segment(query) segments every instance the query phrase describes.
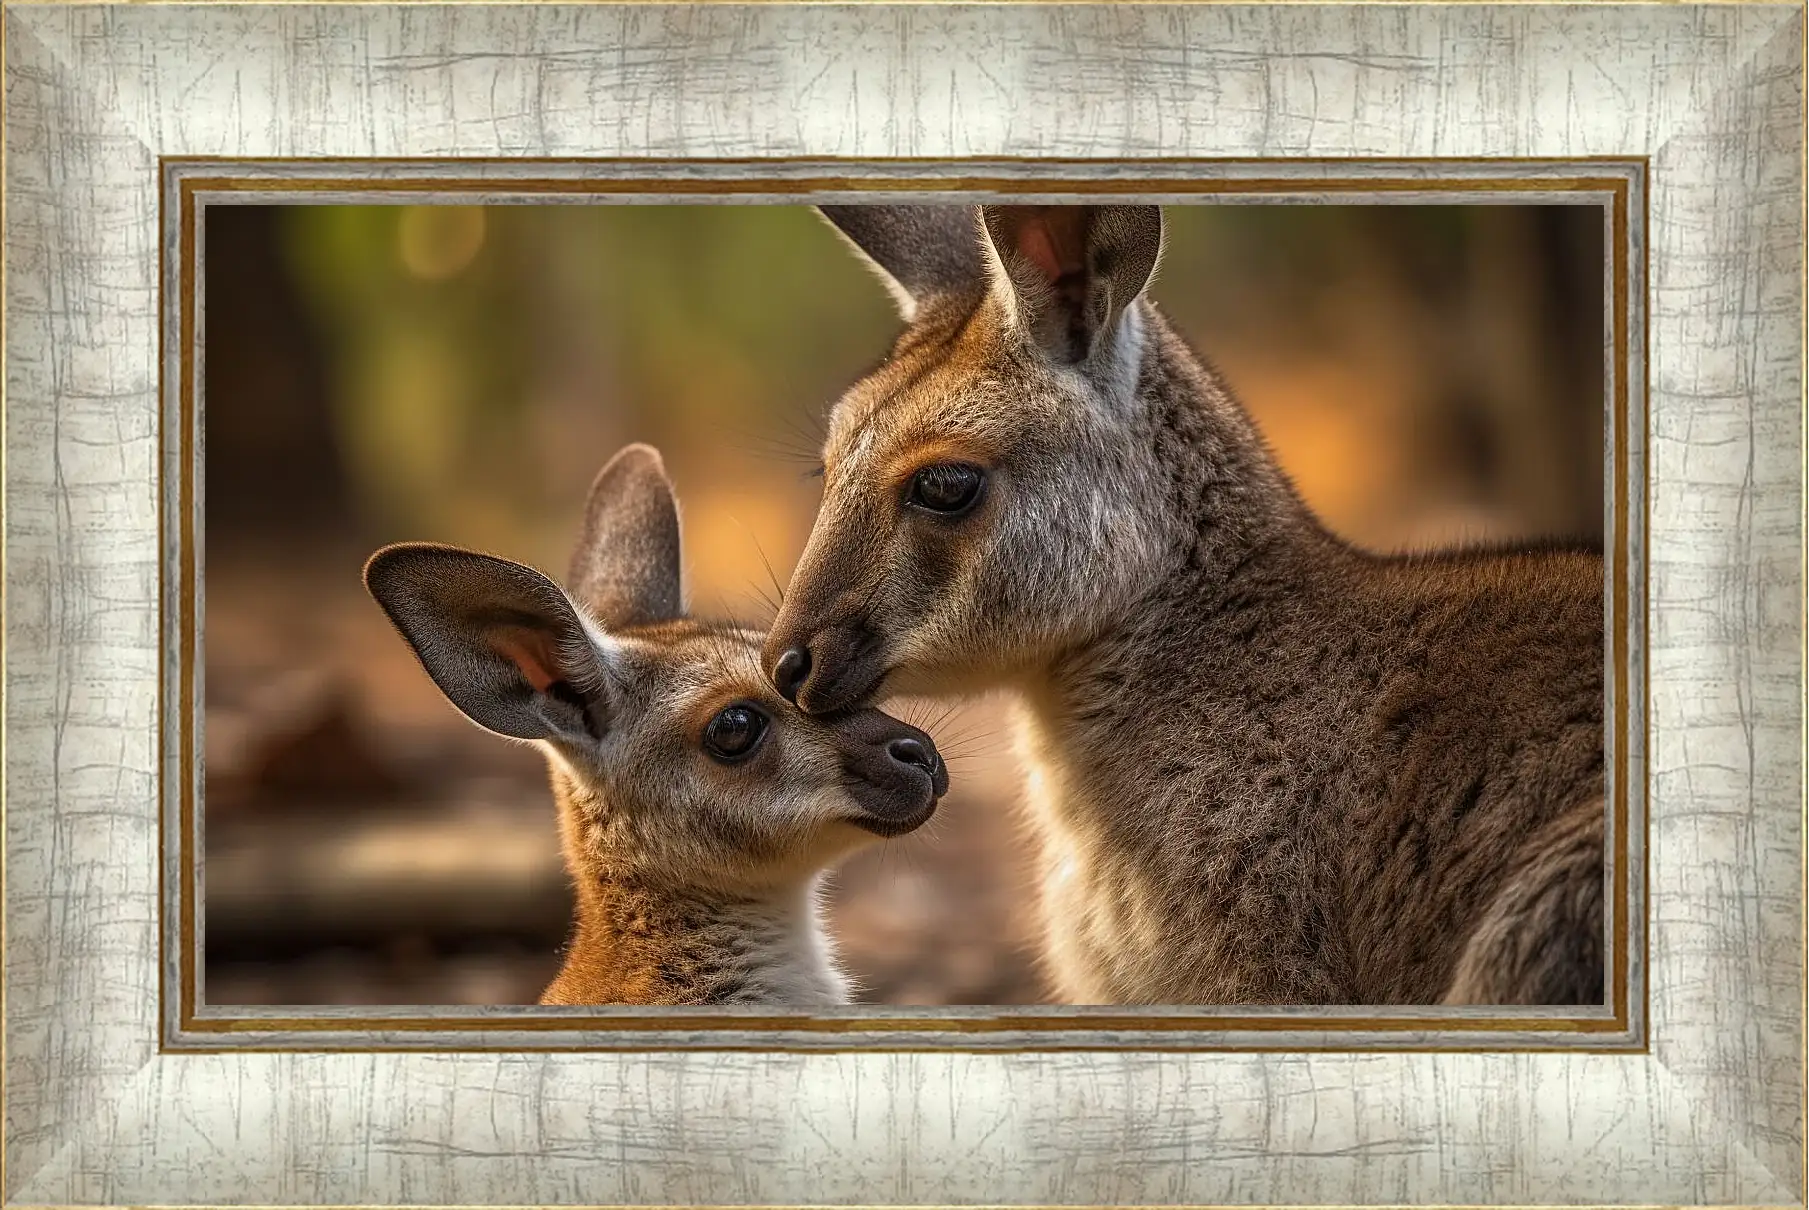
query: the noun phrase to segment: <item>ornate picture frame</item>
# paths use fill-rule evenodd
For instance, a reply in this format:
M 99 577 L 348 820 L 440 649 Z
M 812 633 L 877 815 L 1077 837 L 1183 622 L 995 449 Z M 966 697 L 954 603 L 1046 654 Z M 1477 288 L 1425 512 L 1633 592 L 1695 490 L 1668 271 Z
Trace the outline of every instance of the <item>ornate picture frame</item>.
M 331 1203 L 1800 1203 L 1803 1198 L 1803 10 L 1790 5 L 1649 6 L 271 6 L 6 6 L 5 1199 L 15 1204 Z M 1601 207 L 1606 234 L 1612 975 L 1604 1010 L 845 1009 L 828 1015 L 518 1009 L 309 1011 L 209 1008 L 196 971 L 202 878 L 197 644 L 204 640 L 198 369 L 205 355 L 204 208 L 249 200 L 788 201 L 1134 198 L 1252 203 L 1550 200 Z

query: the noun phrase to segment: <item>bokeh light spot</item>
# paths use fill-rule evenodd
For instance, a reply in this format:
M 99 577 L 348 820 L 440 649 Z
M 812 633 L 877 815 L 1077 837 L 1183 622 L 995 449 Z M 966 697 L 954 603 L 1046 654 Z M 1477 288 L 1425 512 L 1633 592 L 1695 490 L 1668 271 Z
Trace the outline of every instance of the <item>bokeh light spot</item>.
M 468 268 L 483 247 L 486 232 L 485 215 L 482 206 L 407 206 L 401 217 L 398 230 L 399 252 L 405 268 L 413 275 L 424 280 L 435 281 L 451 278 Z

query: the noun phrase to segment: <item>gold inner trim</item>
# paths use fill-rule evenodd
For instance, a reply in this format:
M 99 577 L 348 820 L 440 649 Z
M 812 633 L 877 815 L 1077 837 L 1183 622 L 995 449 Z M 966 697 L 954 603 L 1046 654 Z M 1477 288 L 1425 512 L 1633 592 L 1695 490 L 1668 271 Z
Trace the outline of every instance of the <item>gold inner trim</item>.
M 1127 1031 L 1173 1035 L 1188 1032 L 1288 1032 L 1624 1034 L 1630 1026 L 1629 758 L 1628 754 L 1630 557 L 1628 516 L 1629 184 L 1627 178 L 1579 175 L 1558 177 L 1249 179 L 1212 180 L 1153 176 L 1108 181 L 1042 178 L 813 176 L 793 179 L 664 180 L 654 177 L 572 180 L 545 178 L 480 180 L 316 178 L 188 177 L 179 182 L 179 382 L 183 458 L 179 469 L 178 690 L 182 768 L 179 795 L 179 1029 L 187 1034 L 467 1033 L 604 1031 L 625 1034 L 664 1032 L 810 1033 L 819 1035 Z M 797 196 L 834 192 L 926 192 L 1082 195 L 1176 195 L 1444 193 L 1611 194 L 1613 369 L 1613 527 L 1607 563 L 1616 622 L 1608 647 L 1612 658 L 1614 756 L 1611 1017 L 1452 1017 L 1429 1014 L 1375 1018 L 1316 1016 L 1244 1016 L 1221 1012 L 1074 1014 L 1054 1005 L 1047 1011 L 988 1017 L 763 1015 L 742 1017 L 680 1009 L 654 1015 L 516 1015 L 478 1019 L 453 1015 L 374 1018 L 197 1016 L 195 826 L 199 810 L 194 777 L 196 563 L 194 500 L 196 261 L 197 198 L 203 193 L 321 193 L 731 196 L 758 193 Z M 991 1045 L 880 1040 L 806 1046 L 702 1039 L 692 1043 L 655 1042 L 659 1048 L 821 1052 L 856 1048 L 894 1051 L 1185 1050 L 1340 1052 L 1366 1048 L 1359 1042 L 1281 1047 L 1169 1040 L 1126 1043 L 1068 1040 Z M 1416 1043 L 1382 1048 L 1391 1051 L 1589 1051 L 1534 1042 L 1484 1047 Z M 162 160 L 165 182 L 171 165 L 204 164 L 226 167 L 301 160 Z M 391 1044 L 311 1047 L 371 1053 L 429 1048 Z M 1324 164 L 1440 164 L 1439 160 L 1311 160 Z M 160 866 L 171 803 L 168 783 L 161 787 Z M 167 705 L 160 687 L 160 770 L 167 755 Z M 1487 160 L 1520 165 L 1590 165 L 1598 160 Z M 593 165 L 620 163 L 646 168 L 647 161 L 541 160 L 527 162 Z M 166 494 L 159 492 L 159 534 L 166 534 Z M 1170 158 L 1137 164 L 1231 163 Z M 743 162 L 751 173 L 787 160 Z M 1618 1052 L 1647 1049 L 1643 1042 L 1605 1047 Z M 169 605 L 160 591 L 160 628 Z M 527 1050 L 568 1050 L 576 1047 L 523 1047 Z M 1080 161 L 1019 160 L 1046 165 Z M 160 365 L 160 395 L 169 385 Z M 398 164 L 447 162 L 397 159 Z

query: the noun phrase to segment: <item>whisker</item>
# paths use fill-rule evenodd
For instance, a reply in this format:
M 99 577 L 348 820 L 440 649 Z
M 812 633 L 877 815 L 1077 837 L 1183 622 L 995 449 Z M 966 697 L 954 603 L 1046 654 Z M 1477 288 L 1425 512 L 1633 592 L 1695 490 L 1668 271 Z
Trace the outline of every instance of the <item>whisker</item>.
M 785 591 L 757 535 L 738 517 L 731 514 L 730 519 L 747 534 L 771 581 L 781 606 L 785 599 Z
M 934 735 L 940 731 L 945 725 L 961 711 L 961 703 L 953 703 L 946 706 L 938 712 L 932 721 L 920 728 Z
M 993 752 L 1002 750 L 1001 737 L 992 731 L 959 731 L 948 735 L 937 735 L 931 733 L 940 751 L 960 753 Z
M 780 605 L 782 606 L 785 600 L 785 592 L 784 587 L 780 582 L 773 567 L 756 535 L 754 541 L 756 551 L 771 580 Z
M 727 444 L 733 449 L 759 457 L 812 464 L 819 459 L 822 441 L 810 432 L 801 429 L 793 422 L 781 417 L 786 430 L 780 434 L 734 426 L 726 426 L 721 430 L 728 439 Z

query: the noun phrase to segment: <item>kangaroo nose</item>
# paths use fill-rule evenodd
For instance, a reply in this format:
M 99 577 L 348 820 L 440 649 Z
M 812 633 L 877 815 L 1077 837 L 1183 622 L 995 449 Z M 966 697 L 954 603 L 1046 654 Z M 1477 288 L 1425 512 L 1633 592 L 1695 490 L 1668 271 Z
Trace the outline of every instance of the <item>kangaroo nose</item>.
M 933 775 L 937 759 L 917 738 L 905 737 L 892 741 L 887 748 L 888 753 L 896 762 L 915 766 Z
M 811 660 L 807 649 L 792 646 L 782 653 L 773 671 L 773 680 L 775 687 L 782 696 L 795 704 L 798 692 L 810 672 Z

